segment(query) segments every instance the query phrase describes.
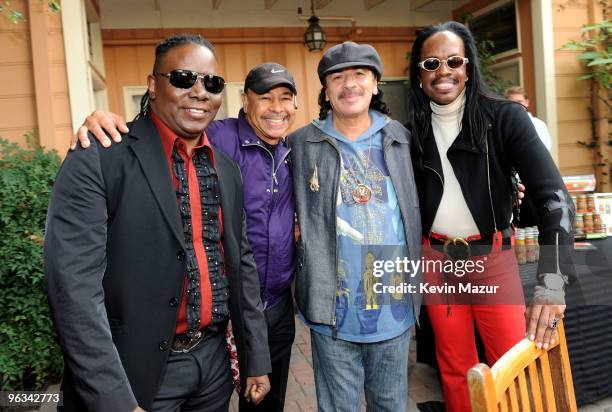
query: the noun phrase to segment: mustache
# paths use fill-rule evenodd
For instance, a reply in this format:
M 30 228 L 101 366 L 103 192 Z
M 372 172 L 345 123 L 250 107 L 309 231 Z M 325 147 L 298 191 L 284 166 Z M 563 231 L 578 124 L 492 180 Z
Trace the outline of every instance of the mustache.
M 446 82 L 450 81 L 456 84 L 458 83 L 458 79 L 457 79 L 453 77 L 439 77 L 435 79 L 434 79 L 431 84 L 434 85 L 438 84 L 438 83 L 443 81 Z
M 341 94 L 339 96 L 340 99 L 352 96 L 363 96 L 363 92 L 352 90 L 348 90 L 341 92 Z

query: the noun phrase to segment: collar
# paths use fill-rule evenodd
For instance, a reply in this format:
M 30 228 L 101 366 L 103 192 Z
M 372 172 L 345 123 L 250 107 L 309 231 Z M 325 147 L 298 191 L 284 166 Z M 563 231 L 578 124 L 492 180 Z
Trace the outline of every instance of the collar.
M 160 136 L 164 153 L 167 159 L 171 159 L 174 147 L 177 143 L 177 139 L 179 141 L 179 145 L 184 144 L 181 138 L 175 133 L 151 110 L 150 115 L 151 119 L 157 130 Z M 212 157 L 212 147 L 209 142 L 206 134 L 204 131 L 198 143 L 194 148 L 194 150 L 206 147 Z
M 262 141 L 256 134 L 253 128 L 249 123 L 243 110 L 244 109 L 240 109 L 238 116 L 238 136 L 241 146 L 253 144 L 258 144 L 264 146 Z
M 404 131 L 398 130 L 402 127 L 396 122 L 394 122 L 386 116 L 376 112 L 381 116 L 385 116 L 387 119 L 385 126 L 380 129 L 380 131 L 383 137 L 383 146 L 387 145 L 387 141 L 392 142 L 405 143 L 409 143 L 407 135 Z M 327 120 L 322 121 L 318 119 L 312 120 L 310 126 L 314 129 L 314 133 L 307 134 L 306 140 L 310 142 L 316 142 L 329 141 L 335 147 L 337 147 L 337 140 L 322 130 L 322 126 Z M 400 126 L 398 128 L 394 125 Z

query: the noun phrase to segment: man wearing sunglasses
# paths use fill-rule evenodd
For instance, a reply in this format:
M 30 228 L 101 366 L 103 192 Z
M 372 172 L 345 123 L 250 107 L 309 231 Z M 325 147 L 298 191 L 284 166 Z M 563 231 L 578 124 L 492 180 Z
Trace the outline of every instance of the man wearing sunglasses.
M 243 106 L 238 117 L 212 122 L 205 131 L 211 144 L 228 155 L 239 165 L 244 181 L 244 205 L 247 223 L 247 236 L 253 251 L 261 285 L 261 297 L 265 310 L 272 367 L 270 392 L 260 404 L 256 405 L 240 398 L 240 411 L 283 411 L 292 345 L 295 331 L 291 285 L 295 261 L 293 189 L 289 163 L 289 150 L 284 139 L 295 118 L 297 93 L 294 79 L 285 67 L 276 63 L 263 63 L 252 69 L 246 76 L 242 98 Z M 98 111 L 90 115 L 77 134 L 83 147 L 90 144 L 87 134 L 88 129 L 104 144 L 110 145 L 107 135 L 101 130 L 101 126 L 117 138 L 118 134 L 115 125 L 121 130 L 126 130 L 126 125 L 121 117 L 115 114 Z M 219 76 L 203 76 L 184 70 L 175 70 L 169 73 L 158 74 L 168 78 L 171 84 L 179 88 L 191 88 L 197 80 L 202 80 L 204 87 L 212 93 L 220 93 L 224 83 Z
M 241 176 L 235 163 L 210 145 L 205 129 L 219 110 L 224 80 L 215 74 L 218 68 L 213 46 L 200 36 L 180 35 L 166 39 L 157 46 L 153 73 L 147 77 L 148 89 L 142 101 L 140 114 L 123 137 L 124 143 L 103 151 L 96 143 L 88 150 L 78 149 L 68 154 L 55 183 L 48 211 L 45 244 L 45 279 L 57 333 L 67 366 L 62 384 L 64 411 L 220 411 L 228 409 L 234 371 L 229 365 L 239 366 L 241 394 L 252 403 L 259 403 L 269 390 L 270 356 L 257 271 L 246 233 Z
M 412 134 L 413 154 L 422 220 L 426 282 L 456 287 L 474 282 L 498 287 L 497 292 L 480 295 L 455 293 L 428 294 L 427 311 L 435 337 L 435 346 L 442 382 L 446 411 L 463 412 L 471 409 L 466 371 L 478 362 L 474 333 L 475 326 L 482 340 L 490 366 L 526 335 L 539 348 L 548 349 L 555 339 L 554 330 L 565 312 L 565 288 L 574 272 L 571 260 L 573 248 L 572 223 L 574 208 L 558 170 L 523 108 L 492 93 L 485 83 L 479 67 L 476 43 L 471 32 L 461 23 L 451 21 L 424 28 L 413 42 L 410 62 L 409 113 L 408 126 Z M 515 189 L 511 179 L 513 169 L 519 172 L 531 194 L 538 213 L 540 254 L 536 285 L 531 304 L 526 310 L 515 252 L 512 220 Z M 428 263 L 461 261 L 467 256 L 484 263 L 480 271 L 447 271 L 438 269 Z

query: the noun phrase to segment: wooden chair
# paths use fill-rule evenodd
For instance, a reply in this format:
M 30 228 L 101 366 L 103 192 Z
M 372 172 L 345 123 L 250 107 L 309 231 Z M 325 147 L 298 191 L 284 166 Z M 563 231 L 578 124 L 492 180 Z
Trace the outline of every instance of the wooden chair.
M 525 338 L 514 346 L 505 354 L 490 368 L 484 364 L 478 364 L 468 371 L 468 383 L 473 412 L 508 412 L 556 412 L 577 411 L 577 408 L 563 324 L 561 321 L 554 336 L 555 344 L 546 350 L 536 348 L 535 343 Z

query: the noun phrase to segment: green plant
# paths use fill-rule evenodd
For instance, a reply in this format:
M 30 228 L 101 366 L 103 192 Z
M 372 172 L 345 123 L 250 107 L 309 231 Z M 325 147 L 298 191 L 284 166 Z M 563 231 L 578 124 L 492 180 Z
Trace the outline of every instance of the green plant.
M 54 179 L 59 169 L 61 160 L 55 152 L 45 151 L 39 147 L 34 133 L 26 136 L 31 148 L 25 149 L 0 137 L 0 234 L 0 324 L 0 390 L 41 390 L 48 381 L 59 377 L 62 371 L 62 357 L 56 342 L 48 304 L 43 285 L 43 253 L 42 248 L 46 211 Z
M 0 15 L 5 15 L 12 23 L 17 24 L 21 21 L 26 20 L 22 12 L 12 7 L 10 0 L 0 0 Z M 48 9 L 52 12 L 56 13 L 59 12 L 60 8 L 59 2 L 52 0 L 48 0 Z M 40 0 L 41 2 L 44 0 Z
M 607 106 L 608 110 L 612 112 L 612 20 L 605 20 L 597 23 L 585 25 L 581 28 L 582 38 L 579 40 L 571 40 L 565 43 L 561 48 L 563 50 L 578 51 L 582 52 L 576 57 L 581 61 L 590 69 L 589 73 L 579 76 L 578 80 L 586 80 L 591 79 L 597 83 L 600 87 L 596 96 Z
M 590 139 L 578 140 L 577 144 L 589 149 L 595 150 L 595 166 L 602 178 L 597 182 L 604 190 L 608 188 L 611 164 L 604 148 L 606 146 L 612 146 L 612 22 L 610 18 L 612 13 L 612 6 L 608 0 L 599 0 L 603 13 L 603 20 L 599 22 L 585 25 L 580 29 L 581 35 L 580 40 L 572 39 L 562 45 L 561 50 L 580 52 L 576 58 L 584 63 L 589 71 L 576 79 L 590 81 L 590 88 L 593 99 L 593 105 L 588 108 L 591 115 L 591 134 Z M 597 127 L 598 118 L 604 119 L 608 127 L 601 129 Z M 604 111 L 598 111 L 595 101 L 599 101 Z

